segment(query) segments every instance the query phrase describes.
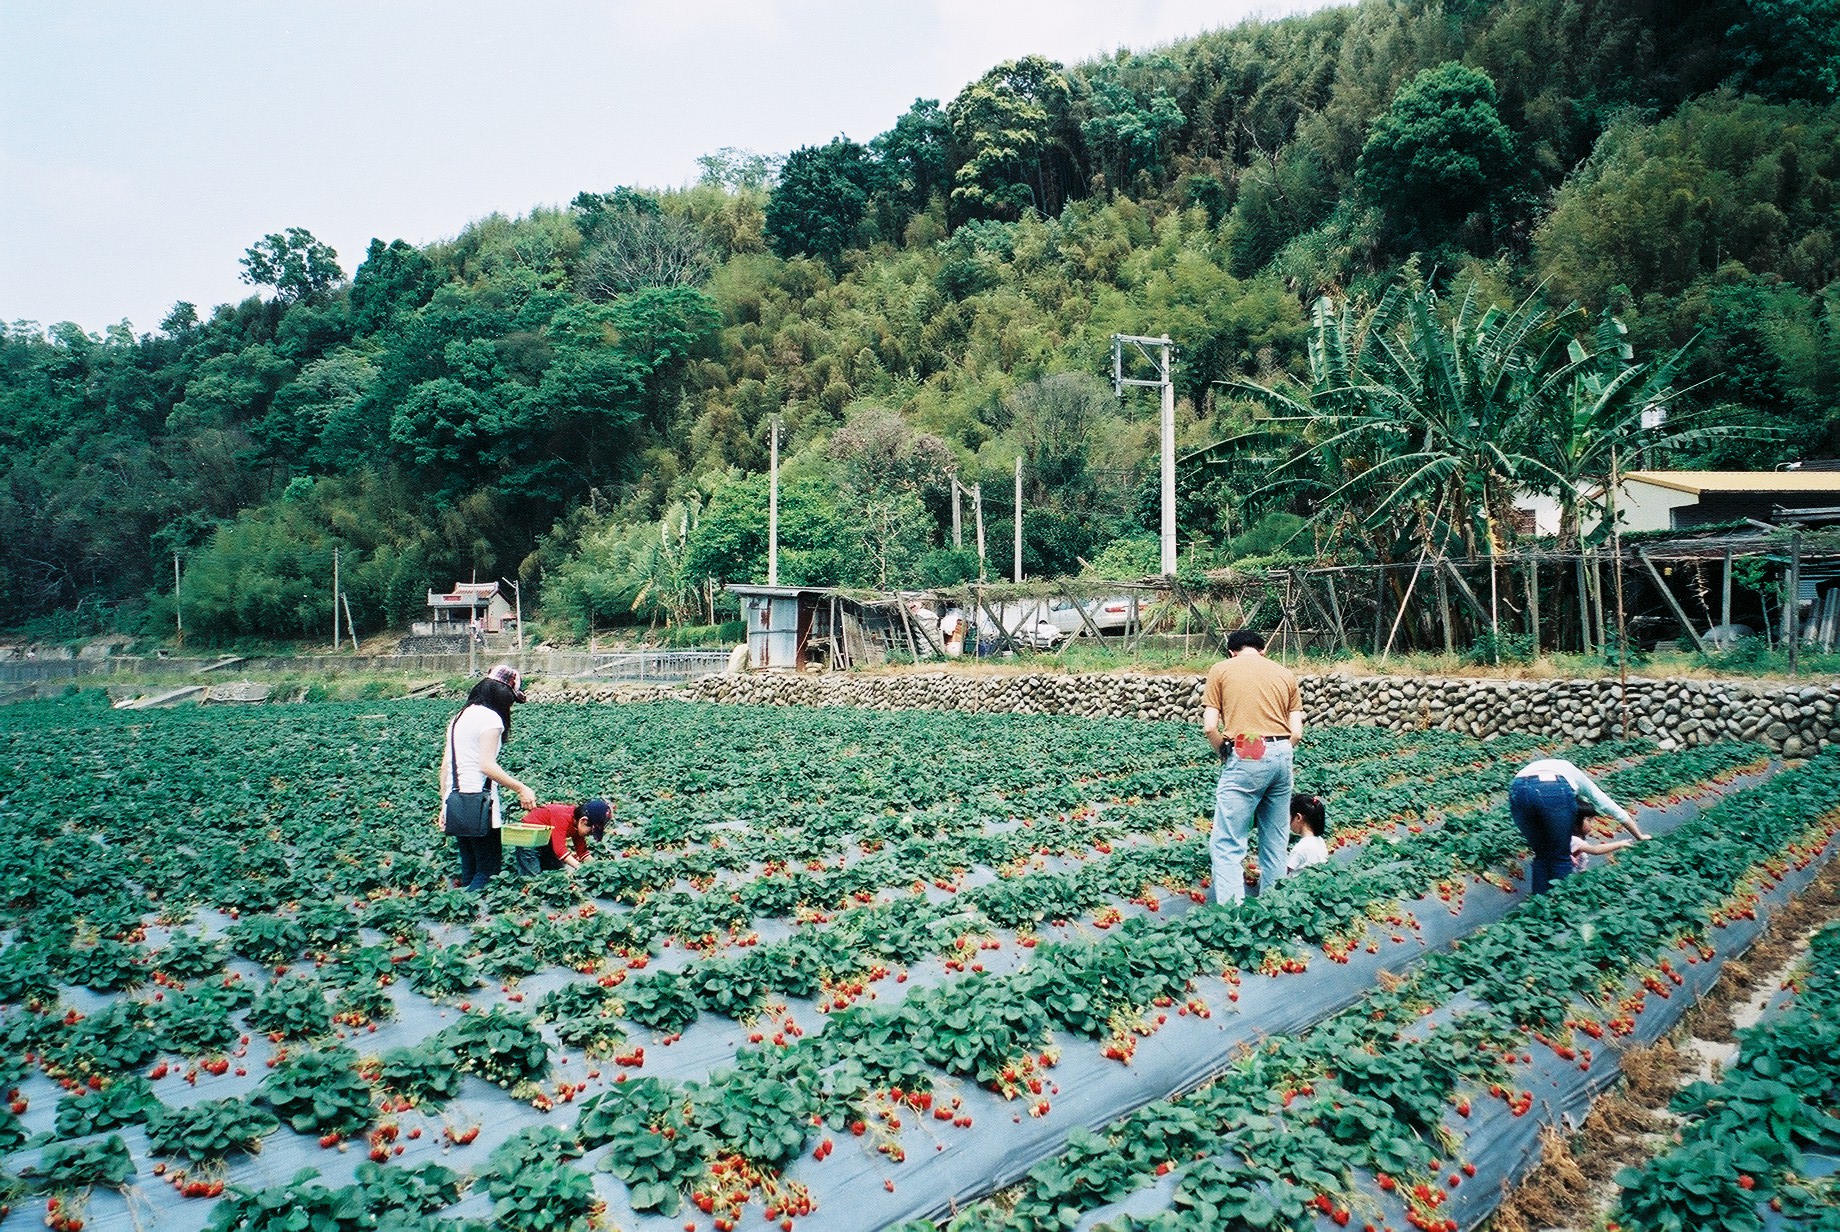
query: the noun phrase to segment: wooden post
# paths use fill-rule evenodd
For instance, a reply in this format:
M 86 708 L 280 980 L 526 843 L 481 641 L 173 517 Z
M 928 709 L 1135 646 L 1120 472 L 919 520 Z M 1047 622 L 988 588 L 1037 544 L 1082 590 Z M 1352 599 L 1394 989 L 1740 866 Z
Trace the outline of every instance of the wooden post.
M 1707 644 L 1701 637 L 1649 556 L 1645 548 L 1638 548 L 1638 556 L 1646 568 L 1658 590 L 1702 655 L 1710 653 Z
M 1787 598 L 1784 614 L 1784 623 L 1788 640 L 1790 673 L 1795 675 L 1799 670 L 1799 644 L 1801 640 L 1801 629 L 1799 592 L 1800 574 L 1801 538 L 1799 531 L 1791 534 L 1791 556 L 1788 573 Z
M 1593 550 L 1589 574 L 1592 591 L 1592 607 L 1594 615 L 1594 635 L 1600 654 L 1607 650 L 1607 636 L 1606 609 L 1604 601 L 1601 554 Z
M 339 602 L 340 588 L 340 559 L 339 548 L 335 546 L 334 551 L 332 589 L 333 610 L 332 649 L 335 653 L 339 648 L 341 639 Z M 471 631 L 469 627 L 469 640 L 471 637 Z
M 1589 590 L 1586 579 L 1585 552 L 1581 547 L 1575 565 L 1581 636 L 1581 652 L 1588 657 L 1592 652 L 1590 604 Z
M 1059 590 L 1072 606 L 1079 617 L 1086 632 L 1092 636 L 1096 641 L 1102 641 L 1102 635 L 1091 620 L 1079 601 L 1075 599 L 1064 578 L 1058 585 Z M 1071 643 L 1072 637 L 1067 640 Z
M 1535 556 L 1527 561 L 1525 576 L 1528 600 L 1529 629 L 1533 652 L 1537 658 L 1542 653 L 1538 577 L 1538 560 Z
M 1401 622 L 1406 614 L 1414 588 L 1421 572 L 1428 549 L 1426 549 L 1415 566 L 1411 577 L 1401 599 L 1399 609 L 1380 655 L 1380 662 L 1384 663 L 1390 651 Z
M 1375 565 L 1376 586 L 1373 646 L 1372 653 L 1377 657 L 1382 655 L 1382 637 L 1386 627 L 1387 598 L 1389 582 L 1387 564 Z
M 1013 582 L 1019 586 L 1023 580 L 1023 533 L 1022 522 L 1023 516 L 1022 493 L 1022 459 L 1019 454 L 1015 461 L 1014 490 Z
M 1444 651 L 1446 655 L 1454 655 L 1454 635 L 1449 598 L 1449 591 L 1444 572 L 1441 568 L 1434 566 L 1434 580 L 1436 584 L 1440 619 L 1443 627 Z M 1444 564 L 1444 558 L 1440 555 L 1439 565 Z
M 1325 584 L 1330 603 L 1330 607 L 1340 647 L 1346 653 L 1353 653 L 1336 587 L 1334 572 L 1325 573 Z
M 1733 561 L 1733 551 L 1728 547 L 1724 552 L 1722 577 L 1721 622 L 1722 626 L 1729 626 L 1732 621 Z
M 914 630 L 914 623 L 911 619 L 905 601 L 898 592 L 894 592 L 893 600 L 905 631 L 910 657 L 914 663 L 918 663 L 918 648 Z
M 182 649 L 184 644 L 184 635 L 182 615 L 181 590 L 181 574 L 179 553 L 175 551 L 173 557 L 175 582 L 174 589 L 175 621 L 177 646 Z

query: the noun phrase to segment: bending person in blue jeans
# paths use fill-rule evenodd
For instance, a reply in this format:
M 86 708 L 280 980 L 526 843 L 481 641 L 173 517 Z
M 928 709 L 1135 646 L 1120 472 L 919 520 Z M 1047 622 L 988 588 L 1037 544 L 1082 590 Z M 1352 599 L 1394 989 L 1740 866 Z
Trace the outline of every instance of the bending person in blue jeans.
M 1264 656 L 1264 638 L 1255 632 L 1240 629 L 1228 637 L 1229 657 L 1210 668 L 1203 694 L 1203 731 L 1222 761 L 1210 845 L 1212 898 L 1215 903 L 1239 902 L 1245 897 L 1244 863 L 1255 824 L 1258 837 L 1259 883 L 1262 890 L 1285 876 L 1293 786 L 1293 747 L 1302 737 L 1302 715 L 1299 688 L 1293 673 Z
M 1553 758 L 1535 761 L 1518 772 L 1511 785 L 1509 799 L 1511 818 L 1532 851 L 1530 866 L 1530 892 L 1537 896 L 1573 871 L 1571 839 L 1580 812 L 1597 813 L 1615 817 L 1638 841 L 1648 839 L 1631 814 L 1608 796 L 1593 780 L 1569 760 Z

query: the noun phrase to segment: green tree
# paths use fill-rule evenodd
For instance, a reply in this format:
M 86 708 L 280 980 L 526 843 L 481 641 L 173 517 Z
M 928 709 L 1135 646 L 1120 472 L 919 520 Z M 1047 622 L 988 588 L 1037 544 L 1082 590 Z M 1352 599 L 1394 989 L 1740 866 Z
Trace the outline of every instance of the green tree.
M 345 278 L 335 251 L 303 228 L 291 227 L 283 233 L 270 233 L 248 248 L 239 263 L 243 266 L 243 282 L 275 288 L 278 298 L 287 304 L 322 297 Z
M 891 239 L 898 238 L 907 218 L 926 210 L 935 196 L 943 196 L 950 190 L 950 122 L 936 99 L 916 99 L 912 106 L 898 118 L 893 128 L 875 138 L 869 146 L 886 171 L 880 191 L 886 205 L 880 223 L 883 234 Z
M 982 218 L 1015 219 L 1027 208 L 1048 216 L 1056 215 L 1071 190 L 1071 166 L 1066 133 L 1071 95 L 1068 81 L 1060 65 L 1037 55 L 998 64 L 958 94 L 946 110 L 957 160 L 951 196 L 952 212 L 960 219 Z
M 1452 61 L 1421 72 L 1400 88 L 1387 111 L 1373 122 L 1359 159 L 1355 180 L 1364 200 L 1380 209 L 1386 219 L 1390 246 L 1401 252 L 1446 242 L 1465 221 L 1484 212 L 1514 167 L 1514 138 L 1499 116 L 1496 86 L 1486 74 Z
M 1728 33 L 1747 81 L 1762 93 L 1778 98 L 1830 102 L 1840 95 L 1840 0 L 1743 0 L 1738 19 Z
M 386 247 L 380 239 L 373 238 L 353 278 L 350 309 L 353 326 L 359 333 L 369 333 L 383 327 L 397 311 L 417 309 L 427 301 L 439 280 L 433 264 L 422 251 L 400 239 L 391 241 Z
M 1091 114 L 1079 127 L 1087 150 L 1112 191 L 1132 189 L 1140 173 L 1152 177 L 1163 169 L 1169 155 L 1172 138 L 1184 123 L 1184 115 L 1172 96 L 1163 89 L 1156 89 L 1147 96 L 1126 82 L 1118 62 L 1105 62 L 1088 78 Z M 1154 57 L 1168 76 L 1175 67 L 1164 57 Z
M 860 242 L 859 232 L 871 197 L 879 182 L 879 169 L 868 149 L 841 136 L 823 146 L 801 147 L 788 156 L 766 208 L 765 233 L 774 251 L 783 256 L 810 255 L 836 265 L 844 250 Z

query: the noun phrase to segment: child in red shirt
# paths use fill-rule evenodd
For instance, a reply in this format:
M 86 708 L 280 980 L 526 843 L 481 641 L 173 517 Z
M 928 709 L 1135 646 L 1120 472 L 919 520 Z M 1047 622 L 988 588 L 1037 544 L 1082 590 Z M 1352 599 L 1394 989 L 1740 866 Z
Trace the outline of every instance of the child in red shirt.
M 534 849 L 541 871 L 576 868 L 591 858 L 588 839 L 600 840 L 611 817 L 611 806 L 604 799 L 592 799 L 578 805 L 556 804 L 543 805 L 526 812 L 521 824 L 549 826 L 551 832 L 549 844 Z

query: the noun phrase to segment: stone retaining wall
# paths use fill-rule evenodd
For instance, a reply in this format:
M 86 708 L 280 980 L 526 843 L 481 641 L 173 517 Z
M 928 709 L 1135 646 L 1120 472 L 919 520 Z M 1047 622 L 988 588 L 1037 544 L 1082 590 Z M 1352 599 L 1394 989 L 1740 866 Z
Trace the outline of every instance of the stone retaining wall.
M 1186 721 L 1199 717 L 1201 682 L 1199 677 L 1065 674 L 989 675 L 928 673 L 894 676 L 713 676 L 678 687 L 563 686 L 536 690 L 544 700 L 643 700 L 660 698 L 754 704 L 836 706 L 888 710 L 925 708 L 1004 713 L 1049 713 Z M 1560 741 L 1593 741 L 1618 735 L 1619 683 L 1610 679 L 1536 680 L 1447 679 L 1330 674 L 1301 678 L 1307 723 L 1460 731 L 1481 737 L 1502 733 L 1528 733 Z M 1757 740 L 1788 756 L 1808 755 L 1840 737 L 1835 717 L 1840 691 L 1834 683 L 1798 685 L 1704 680 L 1637 679 L 1629 681 L 1628 707 L 1631 732 L 1652 735 L 1666 748 L 1738 738 Z

